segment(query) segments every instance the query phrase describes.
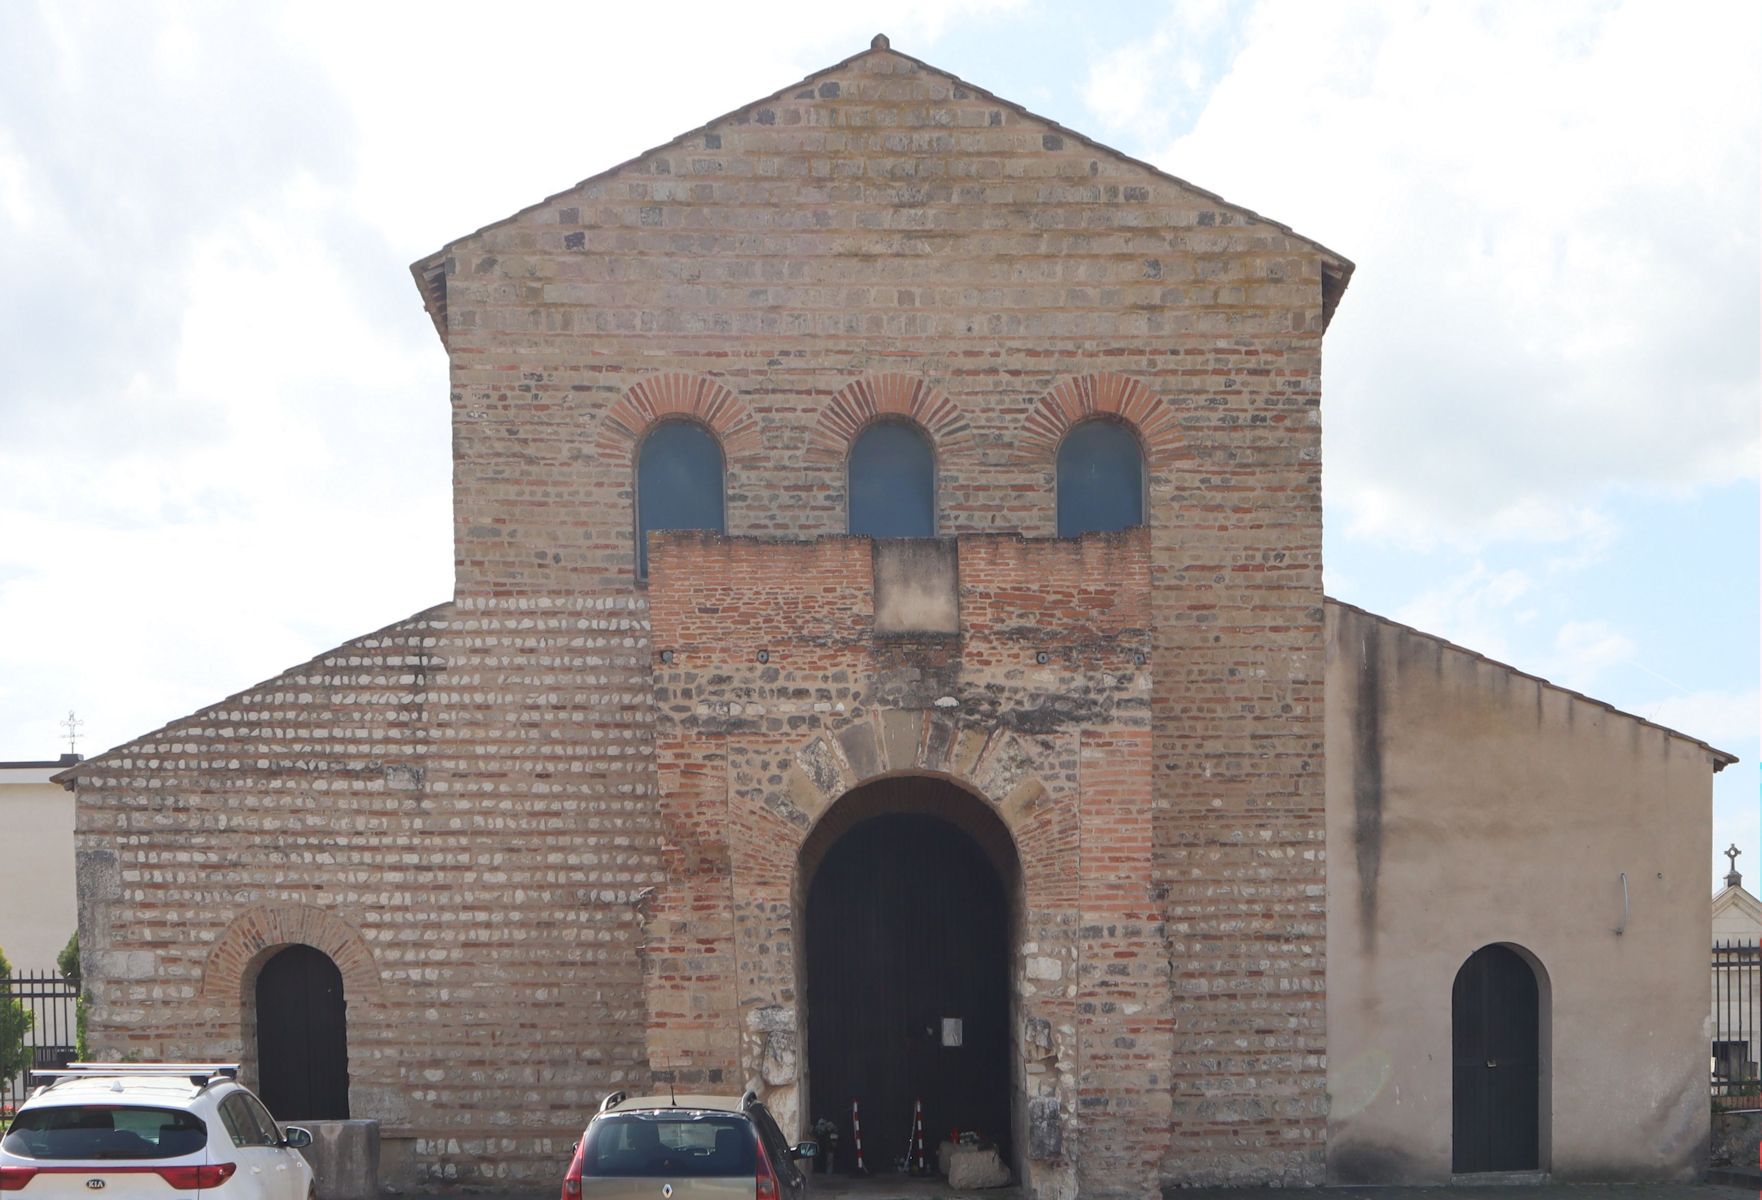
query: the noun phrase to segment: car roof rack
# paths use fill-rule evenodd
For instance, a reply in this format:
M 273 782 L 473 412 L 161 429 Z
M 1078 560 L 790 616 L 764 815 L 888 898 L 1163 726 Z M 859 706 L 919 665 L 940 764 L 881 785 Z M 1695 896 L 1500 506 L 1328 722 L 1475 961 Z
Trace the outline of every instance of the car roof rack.
M 628 1098 L 625 1091 L 619 1090 L 611 1093 L 604 1097 L 599 1107 L 599 1112 L 603 1114 Z
M 741 1098 L 741 1108 L 743 1111 L 758 1102 L 758 1098 L 755 1091 L 751 1090 L 747 1090 Z
M 215 1082 L 236 1080 L 239 1070 L 238 1063 L 135 1063 L 75 1062 L 61 1068 L 34 1070 L 30 1073 L 50 1086 L 70 1079 L 85 1078 L 134 1077 L 185 1078 L 200 1089 Z

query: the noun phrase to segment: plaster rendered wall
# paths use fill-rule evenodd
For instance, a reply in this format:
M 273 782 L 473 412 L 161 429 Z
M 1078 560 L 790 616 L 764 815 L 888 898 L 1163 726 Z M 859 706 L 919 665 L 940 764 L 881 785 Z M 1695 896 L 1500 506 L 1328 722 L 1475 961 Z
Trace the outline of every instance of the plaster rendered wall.
M 1693 1179 L 1704 1163 L 1708 1137 L 1706 852 L 1710 837 L 1710 753 L 1706 747 L 1368 613 L 1331 603 L 1328 608 L 1329 1177 L 1336 1182 L 1442 1183 L 1451 1177 L 1451 990 L 1457 971 L 1472 952 L 1492 942 L 1520 946 L 1545 968 L 1542 1168 L 1562 1179 Z M 1624 932 L 1621 880 L 1624 871 L 1630 894 Z
M 61 768 L 54 766 L 0 767 L 0 829 L 5 829 L 6 861 L 0 880 L 0 946 L 15 971 L 50 972 L 57 970 L 56 958 L 74 932 L 76 917 L 74 873 L 74 803 L 72 795 L 48 779 Z

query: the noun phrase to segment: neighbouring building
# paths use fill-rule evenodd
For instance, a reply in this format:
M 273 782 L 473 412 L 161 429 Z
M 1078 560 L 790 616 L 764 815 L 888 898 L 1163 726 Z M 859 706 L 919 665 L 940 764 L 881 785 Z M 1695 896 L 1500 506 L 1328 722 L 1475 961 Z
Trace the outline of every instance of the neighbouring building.
M 243 1061 L 285 1117 L 378 1117 L 395 1161 L 424 1184 L 552 1185 L 586 1117 L 611 1089 L 759 1090 L 794 1133 L 861 1107 L 870 1154 L 885 1164 L 921 1098 L 929 1130 L 980 1129 L 1037 1196 L 1147 1196 L 1176 1183 L 1445 1182 L 1455 1174 L 1529 1170 L 1571 1177 L 1690 1177 L 1708 1140 L 1704 874 L 1716 749 L 1322 595 L 1321 344 L 1353 266 L 1310 239 L 889 48 L 873 48 L 446 246 L 412 269 L 451 365 L 457 566 L 453 597 L 65 772 L 78 797 L 81 924 L 95 1049 Z
M 0 828 L 5 831 L 4 867 L 0 871 L 0 947 L 16 973 L 51 973 L 57 970 L 57 958 L 76 930 L 74 847 L 74 799 L 50 779 L 79 760 L 71 754 L 58 759 L 0 762 Z
M 1734 843 L 1726 853 L 1733 863 L 1711 905 L 1712 945 L 1711 1058 L 1717 1093 L 1723 1093 L 1725 1106 L 1753 1108 L 1762 1100 L 1762 1010 L 1762 903 L 1743 886 L 1743 878 L 1735 863 L 1741 852 Z

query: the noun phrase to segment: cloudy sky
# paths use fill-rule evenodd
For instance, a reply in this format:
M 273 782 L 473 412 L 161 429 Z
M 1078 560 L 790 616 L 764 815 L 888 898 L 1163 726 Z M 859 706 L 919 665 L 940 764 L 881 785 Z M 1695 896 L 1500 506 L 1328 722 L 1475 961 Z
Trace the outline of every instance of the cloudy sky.
M 1716 785 L 1715 848 L 1740 845 L 1751 883 L 1762 878 L 1758 823 L 1758 164 L 1762 157 L 1762 5 L 1743 3 L 1123 3 L 1089 11 L 1054 0 L 674 6 L 445 3 L 107 3 L 7 0 L 0 15 L 0 760 L 48 757 L 67 748 L 61 718 L 76 709 L 84 753 L 117 743 L 451 594 L 446 364 L 406 265 L 460 235 L 861 49 L 880 30 L 899 48 L 1317 238 L 1359 264 L 1327 342 L 1324 413 L 1328 591 L 1738 753 Z

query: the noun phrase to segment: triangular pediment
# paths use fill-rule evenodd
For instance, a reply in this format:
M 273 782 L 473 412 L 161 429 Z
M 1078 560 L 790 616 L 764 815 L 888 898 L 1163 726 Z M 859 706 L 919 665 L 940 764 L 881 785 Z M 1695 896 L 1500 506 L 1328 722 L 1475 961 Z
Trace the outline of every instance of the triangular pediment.
M 1727 937 L 1740 934 L 1752 938 L 1762 933 L 1762 902 L 1740 885 L 1731 885 L 1726 887 L 1713 898 L 1711 912 L 1715 925 L 1715 940 L 1721 937 L 1720 927 L 1725 927 Z
M 895 255 L 882 234 L 914 239 L 934 252 L 964 220 L 964 231 L 978 239 L 987 228 L 1033 230 L 1042 211 L 1083 206 L 1095 230 L 1136 232 L 1147 249 L 1145 270 L 1157 270 L 1154 245 L 1200 251 L 1251 228 L 1269 254 L 1289 253 L 1318 260 L 1323 323 L 1332 315 L 1354 267 L 1349 260 L 1295 231 L 892 48 L 879 36 L 870 48 L 461 238 L 411 266 L 443 341 L 448 335 L 448 282 L 462 256 L 475 254 L 509 226 L 530 226 L 559 241 L 559 248 L 590 255 L 623 246 L 622 226 L 662 225 L 686 205 L 712 215 L 727 207 L 718 190 L 733 180 L 773 196 L 777 227 L 805 212 L 803 235 L 850 223 L 848 255 Z M 1059 230 L 1078 252 L 1083 227 L 1066 221 Z M 678 254 L 689 254 L 689 236 L 680 237 Z M 560 231 L 574 215 L 579 227 Z

